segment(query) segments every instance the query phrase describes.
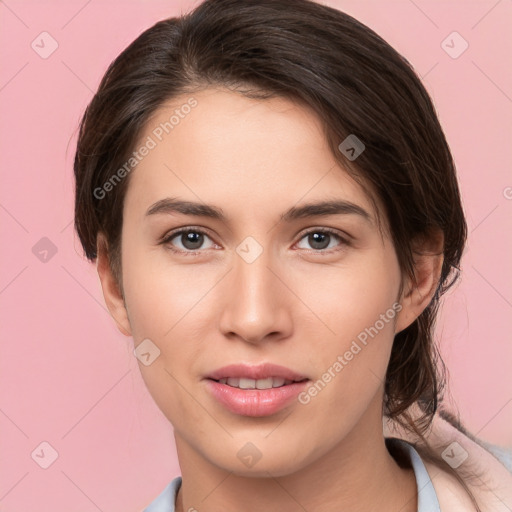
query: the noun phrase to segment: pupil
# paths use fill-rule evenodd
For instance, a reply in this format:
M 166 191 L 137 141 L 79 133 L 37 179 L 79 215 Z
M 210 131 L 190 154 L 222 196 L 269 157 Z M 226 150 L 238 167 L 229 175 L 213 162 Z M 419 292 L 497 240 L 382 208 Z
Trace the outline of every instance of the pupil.
M 182 242 L 185 247 L 192 250 L 198 248 L 202 245 L 203 239 L 203 235 L 199 233 L 195 232 L 189 232 L 182 235 Z
M 329 243 L 329 239 L 330 235 L 321 233 L 313 233 L 309 235 L 310 239 L 311 246 L 315 249 L 320 250 L 318 249 L 323 249 L 327 247 Z M 315 246 L 315 244 L 320 244 L 320 246 Z

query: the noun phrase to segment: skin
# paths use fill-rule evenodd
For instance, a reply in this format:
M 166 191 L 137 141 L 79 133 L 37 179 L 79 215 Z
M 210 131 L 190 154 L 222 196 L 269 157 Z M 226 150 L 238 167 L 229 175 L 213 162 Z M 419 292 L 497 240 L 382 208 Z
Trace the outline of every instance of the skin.
M 108 249 L 101 234 L 98 238 L 98 270 L 106 303 L 120 331 L 134 339 L 135 347 L 148 337 L 161 352 L 149 367 L 139 363 L 142 376 L 154 400 L 173 426 L 183 481 L 177 500 L 177 510 L 218 511 L 357 511 L 370 510 L 412 512 L 417 510 L 416 483 L 411 468 L 400 468 L 385 446 L 382 424 L 383 385 L 394 334 L 408 327 L 429 303 L 438 279 L 443 257 L 426 255 L 417 261 L 416 283 L 402 275 L 384 216 L 384 237 L 379 231 L 370 199 L 334 158 L 328 148 L 319 120 L 313 112 L 287 99 L 253 100 L 228 90 L 209 88 L 193 95 L 199 103 L 133 170 L 124 204 L 122 243 L 123 298 L 108 266 Z M 307 405 L 295 402 L 272 416 L 255 418 L 231 414 L 206 392 L 204 375 L 227 364 L 272 362 L 286 366 L 317 382 L 365 328 L 372 326 L 398 300 L 403 308 Z M 280 221 L 280 215 L 293 206 L 328 199 L 342 199 L 354 203 L 370 213 L 370 222 L 356 214 L 341 214 Z M 147 209 L 165 196 L 215 205 L 227 216 L 227 221 L 174 213 L 145 216 Z M 160 240 L 174 229 L 196 226 L 208 232 L 196 255 L 181 235 L 163 245 Z M 189 98 L 182 95 L 158 110 L 140 137 L 141 142 Z M 235 251 L 248 235 L 257 240 L 264 252 L 250 264 Z M 250 441 L 261 453 L 260 461 L 248 468 L 236 455 Z M 332 236 L 320 250 L 306 233 L 327 228 L 334 230 L 349 243 Z

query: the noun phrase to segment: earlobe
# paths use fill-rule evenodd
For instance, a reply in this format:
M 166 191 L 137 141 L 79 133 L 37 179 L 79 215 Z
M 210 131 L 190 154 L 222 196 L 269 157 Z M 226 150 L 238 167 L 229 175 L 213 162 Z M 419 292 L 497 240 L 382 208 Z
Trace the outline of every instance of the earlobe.
M 444 259 L 443 253 L 444 249 L 444 237 L 442 231 L 438 230 L 430 233 L 428 237 L 424 237 L 414 243 L 414 260 L 415 274 L 413 278 L 406 276 L 400 300 L 402 307 L 397 318 L 395 326 L 395 334 L 403 330 L 413 323 L 430 303 L 437 289 L 441 275 L 442 267 Z
M 111 270 L 109 262 L 108 245 L 103 233 L 99 233 L 97 237 L 97 258 L 96 265 L 106 305 L 120 332 L 127 336 L 131 336 L 131 329 L 125 303 L 117 282 Z

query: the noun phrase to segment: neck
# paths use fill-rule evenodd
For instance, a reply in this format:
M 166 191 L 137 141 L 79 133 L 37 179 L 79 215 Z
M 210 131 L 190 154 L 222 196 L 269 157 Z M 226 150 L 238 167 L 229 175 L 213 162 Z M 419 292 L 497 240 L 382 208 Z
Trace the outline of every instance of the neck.
M 315 457 L 313 461 L 292 473 L 276 477 L 267 472 L 268 476 L 258 477 L 240 476 L 216 466 L 202 456 L 175 430 L 176 445 L 182 474 L 182 485 L 178 494 L 176 512 L 195 510 L 210 512 L 221 510 L 228 512 L 242 510 L 249 512 L 257 512 L 263 510 L 286 510 L 292 512 L 317 512 L 340 509 L 346 512 L 360 512 L 370 510 L 412 512 L 417 511 L 417 490 L 413 468 L 401 468 L 386 448 L 382 425 L 382 416 L 374 414 L 372 423 L 365 417 L 336 445 L 326 453 Z

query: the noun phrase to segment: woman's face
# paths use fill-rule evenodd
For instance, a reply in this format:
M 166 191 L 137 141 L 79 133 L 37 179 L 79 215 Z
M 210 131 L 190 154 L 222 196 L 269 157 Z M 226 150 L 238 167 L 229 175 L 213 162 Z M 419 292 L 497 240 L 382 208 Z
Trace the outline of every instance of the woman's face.
M 313 113 L 285 99 L 253 100 L 227 90 L 210 88 L 196 94 L 175 99 L 151 118 L 137 146 L 147 145 L 131 175 L 124 206 L 122 241 L 122 265 L 127 321 L 118 320 L 133 337 L 140 359 L 140 371 L 154 400 L 173 425 L 179 450 L 186 450 L 216 466 L 238 474 L 287 475 L 346 445 L 356 443 L 382 427 L 383 384 L 400 308 L 397 302 L 401 275 L 395 252 L 387 235 L 382 239 L 370 199 L 331 156 L 319 121 Z M 208 379 L 217 369 L 234 364 L 257 366 L 268 362 L 282 366 L 308 381 L 269 390 L 239 389 Z M 181 212 L 160 202 L 167 199 L 197 205 Z M 302 207 L 328 201 L 340 202 L 328 212 Z M 268 379 L 256 383 L 244 380 L 237 385 L 264 388 L 281 382 Z M 168 235 L 182 229 L 191 230 L 188 234 Z

